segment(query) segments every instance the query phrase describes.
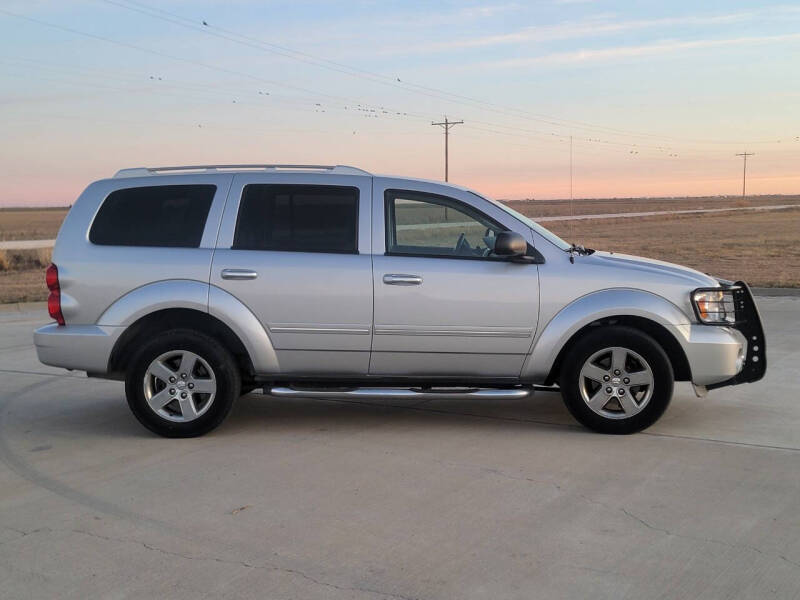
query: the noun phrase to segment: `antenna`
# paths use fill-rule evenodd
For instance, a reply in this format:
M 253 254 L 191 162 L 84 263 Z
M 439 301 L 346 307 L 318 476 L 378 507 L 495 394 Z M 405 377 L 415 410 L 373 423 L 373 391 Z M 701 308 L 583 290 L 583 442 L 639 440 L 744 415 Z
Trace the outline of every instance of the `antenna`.
M 746 165 L 748 156 L 753 156 L 755 153 L 742 152 L 744 153 L 738 153 L 734 156 L 739 156 L 743 157 L 743 178 L 742 197 L 744 201 L 746 198 Z
M 571 134 L 570 137 L 569 154 L 570 160 L 570 213 L 571 217 L 573 217 L 570 221 L 570 236 L 574 241 L 574 219 L 573 184 L 573 137 Z
M 448 121 L 446 116 L 444 122 L 432 122 L 431 125 L 438 126 L 442 126 L 444 130 L 445 138 L 445 181 L 448 182 L 449 160 L 448 156 L 449 150 L 448 145 L 449 131 L 453 126 L 464 123 L 463 120 L 457 121 Z

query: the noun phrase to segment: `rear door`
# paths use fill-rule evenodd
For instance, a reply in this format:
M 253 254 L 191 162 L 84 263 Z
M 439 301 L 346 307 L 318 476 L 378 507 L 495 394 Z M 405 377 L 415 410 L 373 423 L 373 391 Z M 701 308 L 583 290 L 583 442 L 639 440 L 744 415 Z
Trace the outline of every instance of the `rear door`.
M 371 178 L 364 176 L 271 173 L 235 175 L 211 269 L 211 284 L 231 293 L 252 311 L 267 331 L 275 349 L 282 374 L 313 376 L 343 376 L 366 375 L 369 363 L 373 298 L 370 248 Z
M 515 230 L 532 243 L 530 229 L 489 202 L 470 192 L 430 183 L 374 178 L 373 249 L 375 304 L 373 348 L 370 373 L 377 376 L 415 376 L 487 378 L 517 378 L 530 347 L 537 324 L 539 297 L 537 265 L 513 263 L 491 255 L 494 236 L 502 230 Z

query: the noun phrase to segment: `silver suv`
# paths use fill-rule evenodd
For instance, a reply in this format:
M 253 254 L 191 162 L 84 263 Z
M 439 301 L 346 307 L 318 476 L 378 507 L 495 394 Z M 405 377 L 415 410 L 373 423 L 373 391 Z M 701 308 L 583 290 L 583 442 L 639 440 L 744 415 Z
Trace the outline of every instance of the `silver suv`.
M 129 406 L 142 425 L 163 436 L 185 437 L 203 434 L 220 424 L 238 396 L 258 388 L 277 396 L 364 397 L 368 396 L 524 398 L 539 386 L 559 387 L 569 411 L 586 427 L 605 433 L 632 433 L 653 424 L 669 405 L 674 380 L 693 382 L 697 391 L 759 380 L 766 370 L 765 337 L 749 287 L 672 264 L 573 246 L 509 207 L 457 186 L 415 179 L 379 176 L 345 166 L 235 165 L 127 169 L 89 186 L 74 204 L 60 231 L 47 277 L 50 314 L 56 322 L 36 330 L 34 337 L 39 358 L 44 364 L 85 371 L 91 376 L 124 380 Z

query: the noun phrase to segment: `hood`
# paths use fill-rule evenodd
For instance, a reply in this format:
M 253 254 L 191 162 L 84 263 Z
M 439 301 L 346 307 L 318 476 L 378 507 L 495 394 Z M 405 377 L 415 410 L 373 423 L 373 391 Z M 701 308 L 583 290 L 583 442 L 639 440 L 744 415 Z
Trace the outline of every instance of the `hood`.
M 644 277 L 666 277 L 676 284 L 681 283 L 694 287 L 715 287 L 719 285 L 718 280 L 709 275 L 687 267 L 667 262 L 630 255 L 601 251 L 595 251 L 588 259 L 600 267 L 621 268 L 627 270 L 637 271 Z

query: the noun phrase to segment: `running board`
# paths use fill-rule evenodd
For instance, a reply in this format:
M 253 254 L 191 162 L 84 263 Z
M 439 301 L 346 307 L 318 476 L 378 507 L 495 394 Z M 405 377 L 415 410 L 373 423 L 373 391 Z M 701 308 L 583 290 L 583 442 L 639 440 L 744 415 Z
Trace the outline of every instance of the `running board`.
M 282 386 L 264 387 L 264 393 L 278 397 L 317 398 L 352 398 L 365 399 L 398 398 L 406 399 L 411 398 L 423 400 L 453 398 L 504 400 L 515 399 L 524 399 L 530 397 L 533 393 L 533 388 L 521 387 L 505 389 L 499 388 L 423 388 L 375 387 L 309 388 Z

